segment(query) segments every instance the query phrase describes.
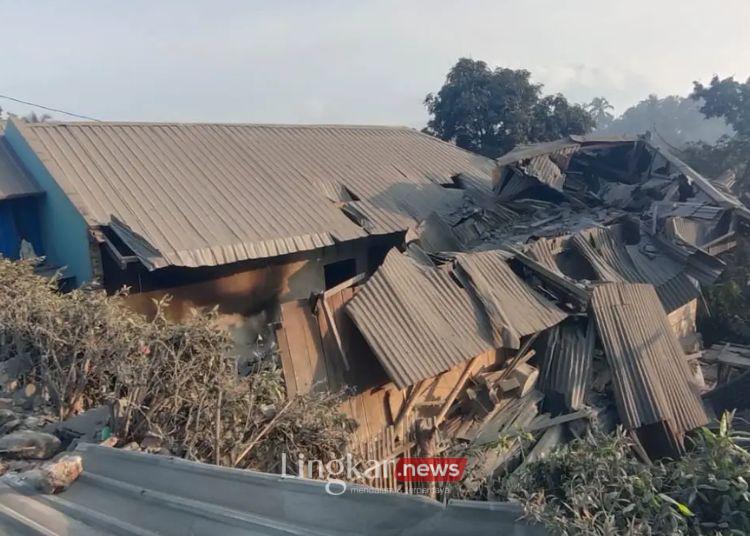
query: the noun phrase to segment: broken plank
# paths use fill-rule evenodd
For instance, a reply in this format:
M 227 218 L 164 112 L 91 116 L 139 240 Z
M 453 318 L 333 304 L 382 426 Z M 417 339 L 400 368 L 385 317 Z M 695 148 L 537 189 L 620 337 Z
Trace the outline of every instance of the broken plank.
M 435 425 L 438 426 L 444 419 L 460 391 L 465 385 L 472 371 L 474 365 L 480 357 L 478 356 L 471 359 L 467 364 L 464 370 L 443 404 L 435 419 Z

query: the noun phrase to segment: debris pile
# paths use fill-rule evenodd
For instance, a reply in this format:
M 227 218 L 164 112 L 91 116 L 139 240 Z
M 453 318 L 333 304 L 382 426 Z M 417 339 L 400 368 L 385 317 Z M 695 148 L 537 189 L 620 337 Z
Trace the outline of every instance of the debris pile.
M 465 453 L 469 458 L 469 476 L 454 496 L 492 498 L 491 482 L 545 456 L 554 448 L 595 429 L 609 431 L 622 424 L 643 461 L 684 455 L 686 433 L 709 423 L 712 409 L 706 409 L 700 395 L 717 384 L 705 379 L 712 360 L 744 366 L 737 352 L 717 357 L 713 350 L 704 350 L 696 325 L 702 285 L 711 285 L 725 268 L 724 258 L 743 243 L 750 212 L 732 196 L 644 138 L 608 139 L 573 137 L 561 141 L 521 147 L 498 160 L 500 171 L 492 192 L 465 189 L 463 204 L 457 210 L 434 213 L 407 233 L 403 248 L 391 250 L 378 270 L 354 291 L 345 309 L 391 381 L 379 387 L 400 402 L 390 415 L 411 415 L 416 430 L 429 430 L 434 440 L 426 450 L 417 440 L 411 447 L 428 455 Z

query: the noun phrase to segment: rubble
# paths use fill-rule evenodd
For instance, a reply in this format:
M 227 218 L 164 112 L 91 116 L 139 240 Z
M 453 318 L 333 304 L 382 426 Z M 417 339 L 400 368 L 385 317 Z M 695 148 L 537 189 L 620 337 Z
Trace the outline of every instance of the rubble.
M 21 430 L 0 437 L 0 455 L 26 459 L 46 459 L 52 457 L 59 449 L 61 445 L 60 441 L 56 436 L 46 433 L 27 430 Z
M 103 342 L 43 377 L 38 363 L 15 362 L 10 350 L 0 373 L 6 388 L 0 416 L 2 454 L 22 458 L 51 457 L 59 447 L 88 442 L 135 451 L 179 456 L 229 466 L 276 470 L 277 449 L 292 445 L 302 453 L 322 457 L 346 447 L 369 459 L 387 460 L 414 455 L 467 455 L 471 479 L 445 496 L 492 499 L 491 480 L 516 473 L 569 441 L 623 425 L 641 460 L 676 457 L 684 452 L 686 435 L 727 407 L 750 407 L 741 388 L 750 380 L 750 347 L 724 343 L 704 350 L 696 322 L 701 300 L 701 286 L 710 284 L 725 270 L 724 258 L 742 243 L 749 213 L 737 200 L 643 138 L 613 140 L 575 137 L 557 142 L 521 147 L 501 158 L 494 189 L 450 188 L 451 205 L 434 211 L 406 233 L 403 245 L 383 252 L 381 265 L 371 274 L 358 274 L 308 297 L 279 304 L 279 318 L 263 332 L 276 339 L 253 362 L 224 360 L 232 344 L 211 322 L 198 316 L 178 326 L 167 323 L 159 304 L 153 321 L 137 319 L 108 346 Z M 91 306 L 117 330 L 123 309 L 98 295 Z M 29 420 L 28 414 L 47 402 L 59 409 L 59 423 Z M 370 485 L 410 493 L 412 488 L 387 474 Z M 68 357 L 79 342 L 72 337 L 46 341 Z M 39 446 L 29 437 L 53 438 Z M 110 394 L 105 387 L 116 384 L 119 391 Z M 172 366 L 179 354 L 183 369 Z
M 83 471 L 82 460 L 80 456 L 74 455 L 65 455 L 54 461 L 48 462 L 41 466 L 40 473 L 41 478 L 36 486 L 45 493 L 58 493 L 64 490 L 78 478 Z
M 632 432 L 644 457 L 676 456 L 683 452 L 685 434 L 709 421 L 701 399 L 705 366 L 712 362 L 738 370 L 750 365 L 750 354 L 702 351 L 696 320 L 702 285 L 712 284 L 727 266 L 721 258 L 736 248 L 750 213 L 740 202 L 644 138 L 604 139 L 573 137 L 561 141 L 518 148 L 498 160 L 500 171 L 492 193 L 466 190 L 461 208 L 434 213 L 408 232 L 402 251 L 391 250 L 373 276 L 360 284 L 345 308 L 395 386 L 409 393 L 398 411 L 400 423 L 406 414 L 429 415 L 424 393 L 450 370 L 452 381 L 439 405 L 439 429 L 444 453 L 481 448 L 471 467 L 485 478 L 500 471 L 510 473 L 525 459 L 522 451 L 534 460 L 573 437 L 582 437 L 588 429 L 611 430 L 619 423 Z M 490 353 L 483 366 L 464 376 L 470 359 Z

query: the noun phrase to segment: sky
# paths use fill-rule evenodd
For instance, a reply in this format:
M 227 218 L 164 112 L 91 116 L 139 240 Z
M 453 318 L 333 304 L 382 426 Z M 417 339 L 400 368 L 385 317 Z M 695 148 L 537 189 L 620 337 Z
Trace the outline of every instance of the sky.
M 633 0 L 618 2 L 611 0 L 376 1 L 300 0 L 122 1 L 0 0 L 3 25 L 0 34 L 0 94 L 106 120 L 141 121 L 390 124 L 423 127 L 428 117 L 422 102 L 427 93 L 439 90 L 449 69 L 460 56 L 481 59 L 493 66 L 528 69 L 547 92 L 560 92 L 574 102 L 586 102 L 596 96 L 605 96 L 620 112 L 648 95 L 689 94 L 693 80 L 708 81 L 713 74 L 746 79 L 750 74 L 750 3 L 746 0 Z M 0 99 L 3 110 L 23 115 L 33 108 Z M 70 119 L 55 112 L 54 119 Z

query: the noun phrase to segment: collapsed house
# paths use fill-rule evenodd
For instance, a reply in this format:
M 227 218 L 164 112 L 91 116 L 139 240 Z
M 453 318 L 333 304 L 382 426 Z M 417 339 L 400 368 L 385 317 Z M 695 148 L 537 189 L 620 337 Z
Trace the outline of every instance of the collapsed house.
M 462 446 L 482 447 L 519 432 L 535 437 L 528 461 L 589 426 L 625 425 L 649 457 L 680 454 L 686 432 L 709 422 L 700 394 L 707 386 L 697 359 L 703 355 L 695 321 L 703 284 L 711 284 L 725 269 L 721 257 L 736 248 L 750 213 L 730 194 L 643 138 L 602 139 L 575 136 L 554 142 L 520 147 L 494 162 L 410 129 L 386 127 L 92 123 L 28 123 L 10 118 L 3 134 L 0 156 L 0 208 L 10 215 L 3 227 L 6 256 L 45 255 L 44 270 L 63 268 L 69 286 L 99 281 L 110 293 L 129 285 L 128 303 L 148 315 L 157 297 L 172 295 L 170 314 L 179 319 L 193 307 L 218 305 L 221 321 L 234 335 L 242 373 L 257 359 L 279 359 L 289 396 L 315 390 L 348 391 L 342 409 L 358 424 L 354 447 L 362 457 L 385 461 L 417 453 L 435 455 Z M 486 477 L 519 464 L 518 447 L 475 455 L 471 465 Z M 411 491 L 391 473 L 369 484 L 392 490 Z

